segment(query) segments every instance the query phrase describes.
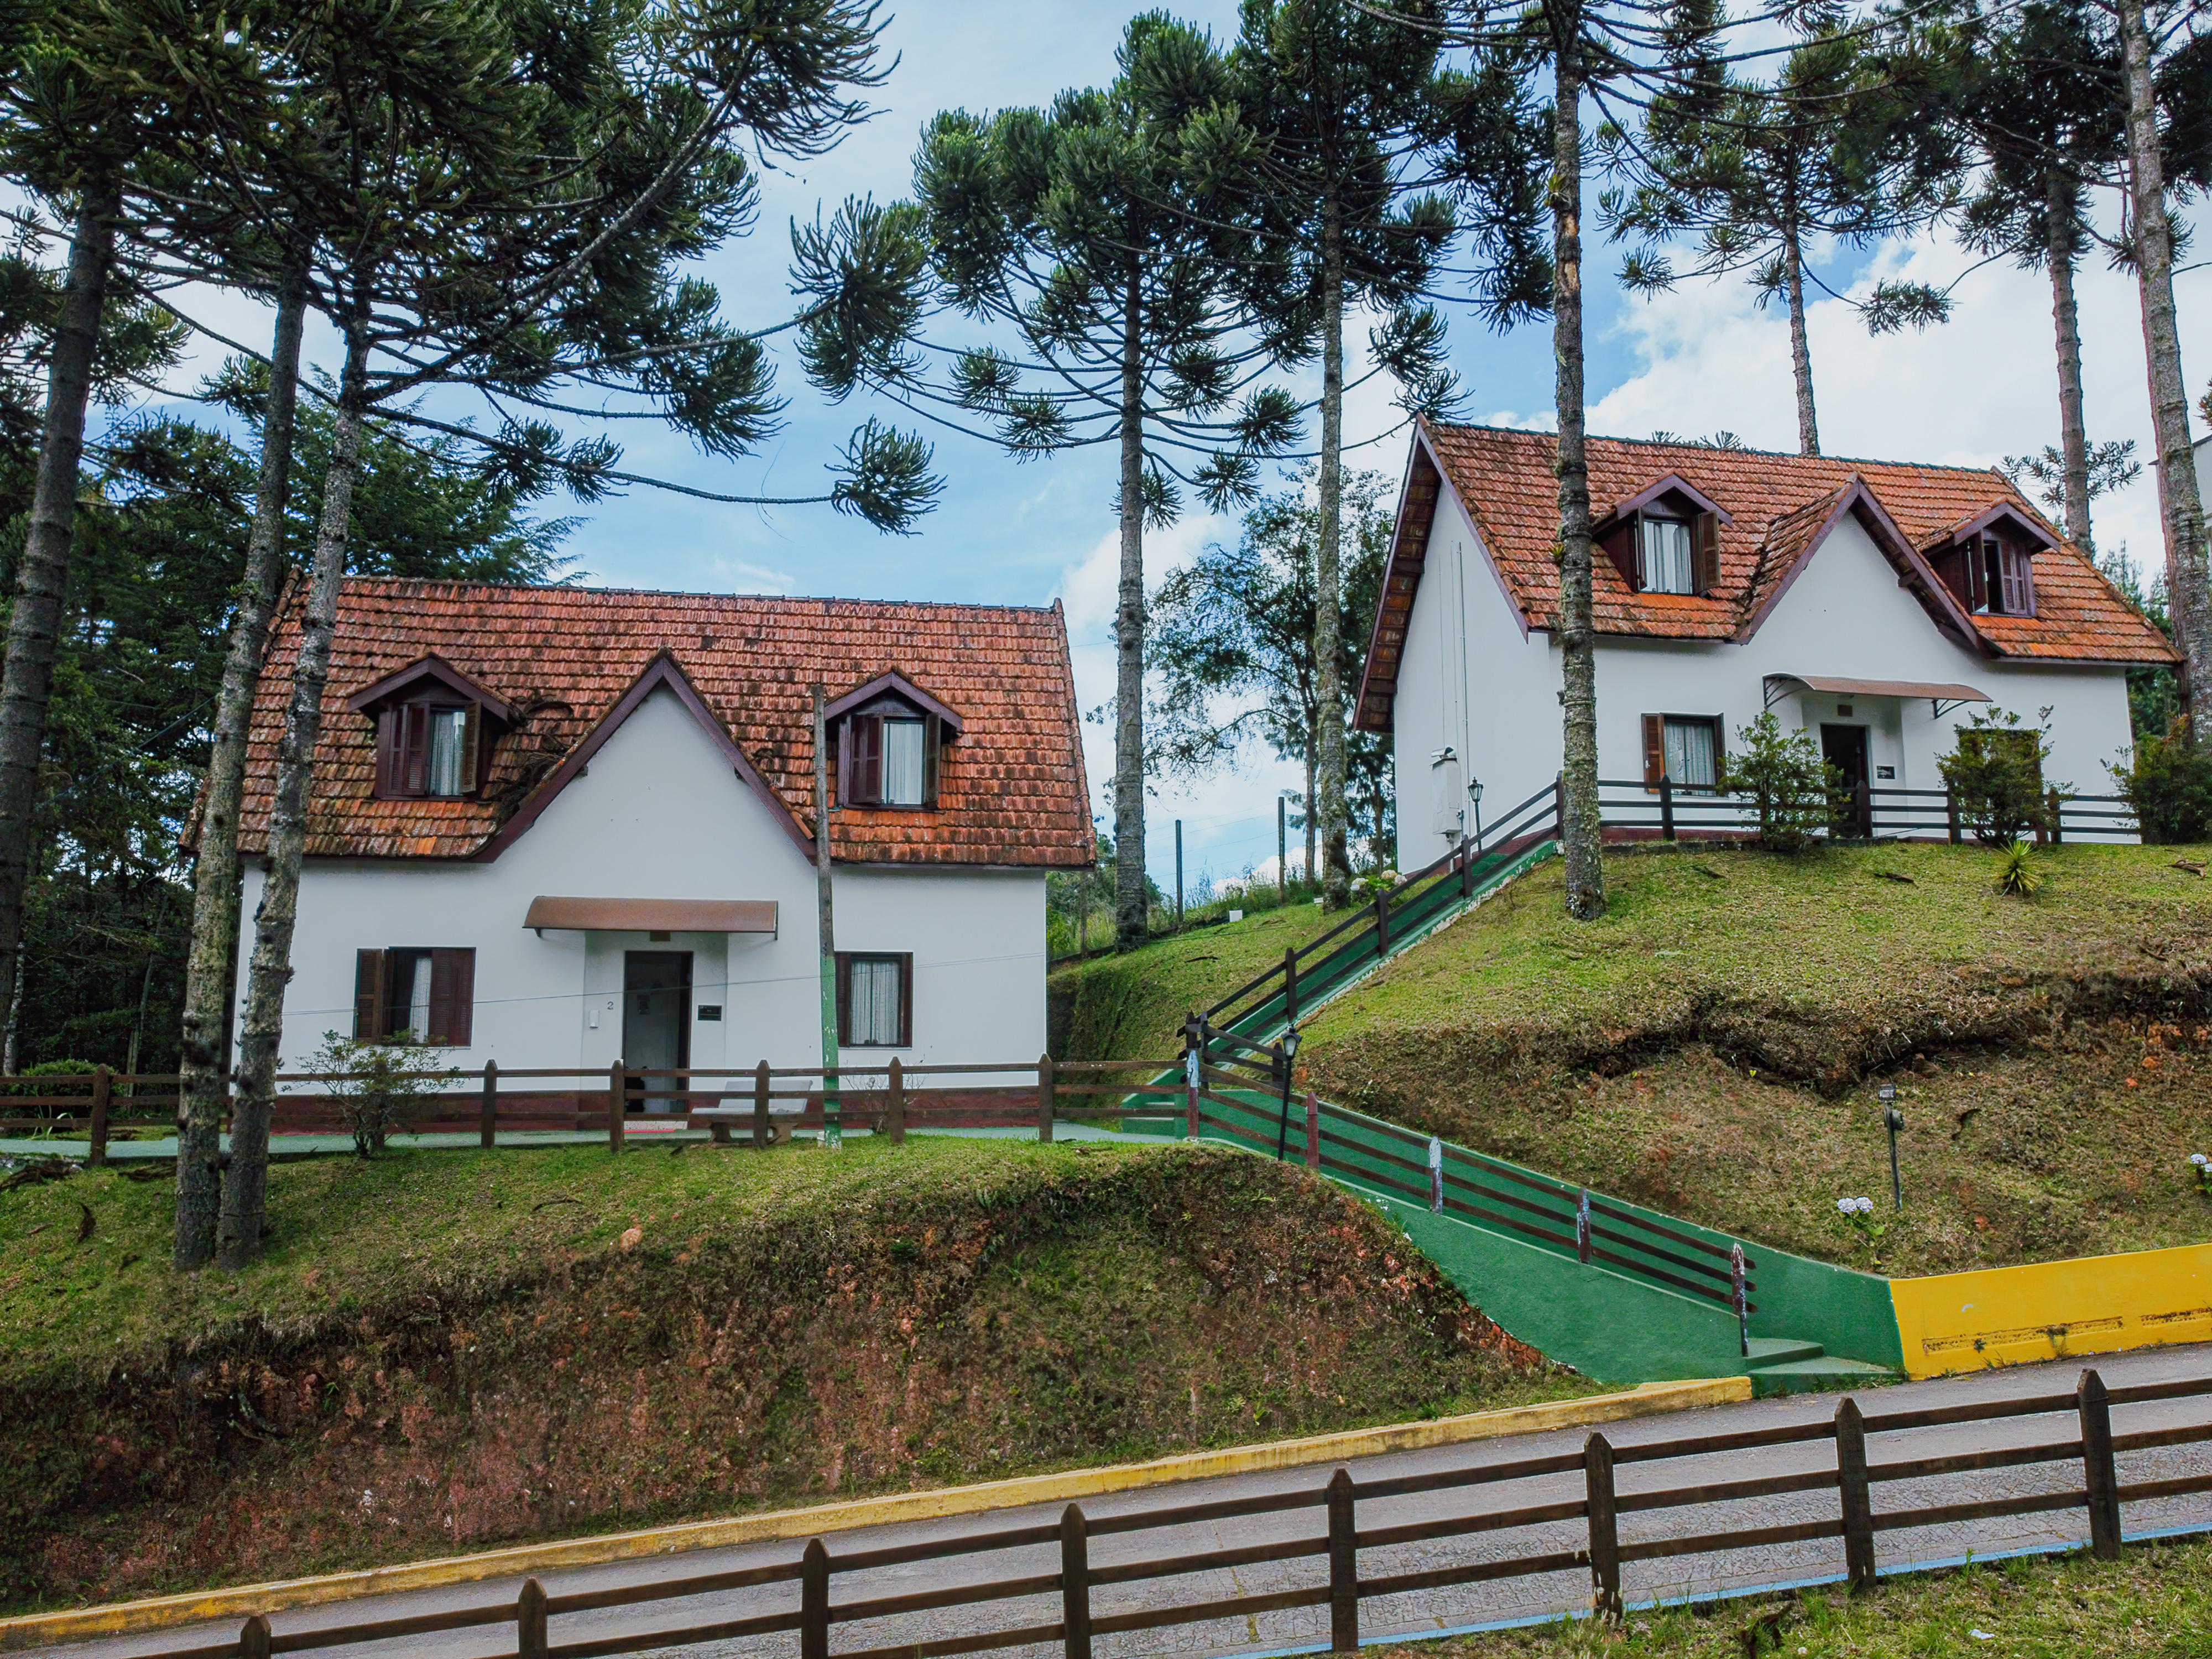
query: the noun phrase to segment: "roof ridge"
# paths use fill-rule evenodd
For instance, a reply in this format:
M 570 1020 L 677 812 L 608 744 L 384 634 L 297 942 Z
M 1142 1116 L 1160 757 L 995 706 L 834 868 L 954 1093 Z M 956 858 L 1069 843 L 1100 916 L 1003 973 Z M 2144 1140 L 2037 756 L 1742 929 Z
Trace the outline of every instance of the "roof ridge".
M 1042 616 L 1053 615 L 1054 606 L 992 602 L 893 599 L 832 595 L 787 595 L 695 590 L 595 586 L 567 582 L 542 584 L 488 581 L 454 578 L 410 577 L 348 574 L 343 580 L 343 589 L 394 591 L 448 589 L 466 592 L 508 592 L 549 595 L 700 599 L 728 602 L 748 602 L 775 606 L 848 605 L 883 608 L 905 607 L 942 611 L 1011 611 Z
M 1826 462 L 1845 466 L 1868 465 L 2005 477 L 1999 467 L 1823 454 L 1808 457 L 1794 452 L 1760 448 L 1747 445 L 1723 447 L 1692 441 L 1632 437 L 1590 432 L 1585 440 L 1638 447 L 1700 452 L 1720 456 L 1741 455 L 1790 461 Z M 1556 439 L 1556 433 L 1480 422 L 1437 422 L 1432 428 L 1439 432 L 1484 432 L 1524 438 Z

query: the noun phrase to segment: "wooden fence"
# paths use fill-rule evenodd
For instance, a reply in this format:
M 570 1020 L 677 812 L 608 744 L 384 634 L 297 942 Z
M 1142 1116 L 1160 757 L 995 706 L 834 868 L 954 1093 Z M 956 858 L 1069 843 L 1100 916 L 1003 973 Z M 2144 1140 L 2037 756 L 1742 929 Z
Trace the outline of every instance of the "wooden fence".
M 1627 839 L 1741 839 L 1757 830 L 1756 803 L 1747 794 L 1634 781 L 1600 780 L 1601 823 L 1609 836 Z M 1899 838 L 1961 843 L 1977 838 L 1977 814 L 1954 790 L 1892 787 L 1859 783 L 1832 801 L 1829 835 L 1841 839 Z M 2046 824 L 2030 832 L 2035 844 L 2060 844 L 2070 839 L 2132 840 L 2138 831 L 2135 813 L 2123 797 L 2069 793 L 2053 788 L 2045 792 Z
M 495 1062 L 441 1078 L 441 1091 L 423 1099 L 396 1133 L 476 1133 L 482 1147 L 495 1147 L 501 1133 L 602 1131 L 617 1152 L 630 1128 L 704 1130 L 723 1142 L 739 1132 L 757 1147 L 799 1130 L 821 1130 L 831 1100 L 842 1127 L 872 1129 L 901 1143 L 908 1127 L 1030 1127 L 1051 1141 L 1056 1122 L 1175 1116 L 1181 1110 L 1171 1094 L 1132 1094 L 1176 1060 L 1060 1062 L 1045 1054 L 1034 1062 L 907 1066 L 896 1058 L 881 1066 L 725 1068 L 501 1068 Z M 92 1164 L 105 1164 L 115 1130 L 174 1130 L 180 1079 L 175 1075 L 122 1075 L 101 1068 L 88 1073 L 0 1079 L 0 1130 L 86 1137 Z M 345 1133 L 343 1111 L 332 1094 L 279 1094 L 271 1119 L 276 1134 Z M 356 1073 L 280 1073 L 279 1088 L 343 1083 Z
M 514 1597 L 448 1611 L 273 1632 L 264 1616 L 250 1618 L 236 1639 L 149 1655 L 147 1659 L 251 1659 L 475 1628 L 509 1628 L 520 1659 L 582 1659 L 795 1632 L 798 1659 L 925 1659 L 1012 1648 L 1058 1646 L 1067 1659 L 1089 1659 L 1101 1638 L 1237 1620 L 1231 1645 L 1251 1645 L 1242 1620 L 1284 1609 L 1328 1607 L 1331 1650 L 1351 1654 L 1360 1644 L 1363 1604 L 1380 1597 L 1586 1570 L 1600 1617 L 1621 1616 L 1624 1564 L 1821 1540 L 1839 1540 L 1843 1575 L 1854 1588 L 1875 1582 L 1879 1537 L 1901 1529 L 2064 1510 L 2084 1512 L 2091 1549 L 2103 1559 L 2118 1555 L 2125 1504 L 2212 1491 L 2212 1474 L 2124 1481 L 2117 1459 L 2125 1454 L 2212 1440 L 2212 1423 L 2115 1432 L 2112 1407 L 2212 1394 L 2212 1377 L 2110 1389 L 2087 1370 L 2075 1392 L 1869 1414 L 1846 1397 L 1831 1419 L 1619 1447 L 1595 1433 L 1579 1449 L 1433 1472 L 1358 1480 L 1341 1467 L 1322 1486 L 1092 1517 L 1073 1504 L 1055 1522 L 836 1553 L 818 1536 L 790 1559 L 648 1583 L 550 1594 L 533 1578 Z M 1735 1480 L 1689 1481 L 1656 1491 L 1619 1491 L 1615 1471 L 1625 1464 L 1681 1462 L 1754 1449 L 1832 1442 L 1826 1467 Z M 1218 1570 L 1305 1560 L 1323 1567 L 1297 1588 L 1199 1601 L 1146 1597 L 1146 1605 L 1102 1613 L 1092 1607 L 1095 1590 Z M 1194 1553 L 1164 1542 L 1138 1560 L 1093 1562 L 1092 1540 L 1252 1516 L 1317 1511 L 1321 1525 L 1302 1536 Z M 1905 1509 L 1877 1509 L 1875 1497 L 1891 1482 L 2039 1466 L 2079 1466 L 2079 1486 Z M 1362 1553 L 1576 1522 L 1583 1527 L 1569 1547 L 1522 1547 L 1518 1553 L 1399 1571 L 1364 1571 Z M 1962 1454 L 1870 1459 L 1869 1440 L 1901 1431 L 2067 1413 L 2064 1430 L 2021 1426 L 2020 1443 Z M 552 1621 L 578 1614 L 655 1603 L 690 1622 L 641 1632 L 557 1639 Z M 897 1643 L 881 1629 L 831 1654 L 839 1628 L 957 1608 L 976 1608 L 971 1630 Z M 1779 1495 L 1834 1492 L 1832 1513 L 1782 1524 L 1731 1525 L 1729 1508 Z M 1506 1507 L 1464 1506 L 1405 1524 L 1377 1524 L 1363 1504 L 1461 1490 Z M 869 1594 L 866 1575 L 935 1559 L 963 1563 L 946 1586 L 902 1594 Z M 797 1595 L 775 1609 L 730 1618 L 729 1592 L 793 1583 Z M 1057 1570 L 1024 1572 L 994 1569 L 992 1556 L 1057 1547 Z M 1698 1510 L 1691 1531 L 1643 1536 L 1636 1517 Z M 1517 1485 L 1579 1474 L 1583 1490 L 1574 1496 L 1515 1493 Z

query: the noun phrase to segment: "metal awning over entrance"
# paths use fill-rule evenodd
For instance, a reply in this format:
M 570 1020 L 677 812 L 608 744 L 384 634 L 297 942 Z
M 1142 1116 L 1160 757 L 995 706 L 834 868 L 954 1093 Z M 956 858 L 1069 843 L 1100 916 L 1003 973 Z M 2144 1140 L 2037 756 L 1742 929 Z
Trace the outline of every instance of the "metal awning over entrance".
M 775 901 L 709 900 L 539 896 L 532 899 L 522 925 L 541 932 L 547 929 L 615 932 L 775 934 L 778 932 L 778 904 Z
M 1880 696 L 1929 700 L 1936 718 L 1966 702 L 1992 702 L 1988 694 L 1963 684 L 1898 681 L 1814 675 L 1770 674 L 1764 677 L 1764 704 L 1769 708 L 1779 697 L 1801 689 L 1827 695 L 1848 696 Z

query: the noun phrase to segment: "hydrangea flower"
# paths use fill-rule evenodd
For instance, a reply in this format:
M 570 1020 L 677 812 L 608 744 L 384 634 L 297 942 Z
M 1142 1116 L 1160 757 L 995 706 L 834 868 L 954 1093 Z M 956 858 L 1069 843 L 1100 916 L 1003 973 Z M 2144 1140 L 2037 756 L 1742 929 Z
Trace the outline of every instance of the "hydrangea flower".
M 2202 1152 L 2190 1154 L 2189 1161 L 2191 1164 L 2201 1168 L 2212 1167 L 2212 1158 L 2209 1158 Z

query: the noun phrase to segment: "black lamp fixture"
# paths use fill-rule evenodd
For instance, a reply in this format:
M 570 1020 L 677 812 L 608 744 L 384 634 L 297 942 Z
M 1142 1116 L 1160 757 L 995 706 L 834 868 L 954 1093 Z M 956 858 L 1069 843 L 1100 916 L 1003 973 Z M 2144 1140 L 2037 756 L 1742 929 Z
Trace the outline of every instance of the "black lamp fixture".
M 1905 1127 L 1905 1119 L 1895 1105 L 1897 1090 L 1894 1083 L 1885 1081 L 1879 1085 L 1877 1094 L 1884 1107 L 1884 1123 L 1888 1134 L 1894 1206 L 1897 1211 L 1902 1211 L 1902 1193 L 1897 1137 Z
M 1286 1156 L 1288 1123 L 1295 1057 L 1300 1044 L 1300 1035 L 1294 1023 L 1288 1027 L 1277 1046 L 1281 1088 L 1279 1132 L 1278 1162 L 1284 1161 Z
M 1474 816 L 1474 843 L 1478 851 L 1481 846 L 1482 836 L 1480 807 L 1484 791 L 1483 786 L 1480 780 L 1471 780 L 1468 786 L 1468 793 Z

